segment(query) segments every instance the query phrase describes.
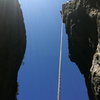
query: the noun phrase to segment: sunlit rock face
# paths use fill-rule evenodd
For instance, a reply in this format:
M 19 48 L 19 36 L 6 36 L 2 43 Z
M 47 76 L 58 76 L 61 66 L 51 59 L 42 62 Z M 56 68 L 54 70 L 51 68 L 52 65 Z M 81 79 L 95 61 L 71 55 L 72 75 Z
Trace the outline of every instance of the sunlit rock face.
M 100 96 L 100 44 L 98 44 L 96 52 L 93 57 L 93 60 L 91 70 L 90 68 L 91 74 L 91 82 L 93 86 L 93 91 L 94 89 L 95 95 L 96 97 Z M 98 100 L 98 99 L 97 98 L 97 100 Z
M 69 57 L 71 61 L 75 62 L 79 69 L 82 74 L 84 75 L 86 84 L 88 91 L 89 99 L 92 100 L 100 100 L 100 73 L 99 69 L 100 65 L 100 60 L 94 58 L 97 56 L 95 56 L 98 52 L 99 45 L 98 38 L 100 39 L 100 4 L 100 0 L 72 0 L 68 2 L 64 4 L 63 3 L 62 10 L 63 23 L 65 23 L 66 27 L 66 32 L 68 36 L 69 53 Z M 94 63 L 95 61 L 95 63 L 99 62 L 96 66 Z M 95 71 L 96 73 L 96 74 L 94 73 Z
M 18 71 L 20 67 L 22 60 L 24 56 L 26 45 L 26 41 L 25 28 L 23 20 L 22 12 L 20 6 L 18 2 L 18 0 L 0 0 L 0 92 L 0 100 L 16 100 L 17 86 L 17 79 Z

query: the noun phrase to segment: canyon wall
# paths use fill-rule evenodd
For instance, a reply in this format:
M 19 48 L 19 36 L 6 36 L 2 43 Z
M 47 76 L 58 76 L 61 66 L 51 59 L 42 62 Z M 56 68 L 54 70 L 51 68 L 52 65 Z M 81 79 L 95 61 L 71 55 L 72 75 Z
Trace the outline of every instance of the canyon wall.
M 17 88 L 18 84 L 17 83 L 17 79 L 18 71 L 22 62 L 22 60 L 24 56 L 26 45 L 26 41 L 25 28 L 23 18 L 22 12 L 19 4 L 18 0 L 0 0 L 0 92 L 0 100 L 17 100 L 16 97 L 17 92 Z
M 68 43 L 69 53 L 69 57 L 72 62 L 75 62 L 78 67 L 80 71 L 84 76 L 86 84 L 88 91 L 89 99 L 92 100 L 100 100 L 100 74 L 99 70 L 100 68 L 99 51 L 100 45 L 99 47 L 100 37 L 100 0 L 70 0 L 70 1 L 64 4 L 63 3 L 62 10 L 62 18 L 64 25 L 65 23 L 66 32 L 68 36 Z M 98 61 L 98 65 L 97 63 Z

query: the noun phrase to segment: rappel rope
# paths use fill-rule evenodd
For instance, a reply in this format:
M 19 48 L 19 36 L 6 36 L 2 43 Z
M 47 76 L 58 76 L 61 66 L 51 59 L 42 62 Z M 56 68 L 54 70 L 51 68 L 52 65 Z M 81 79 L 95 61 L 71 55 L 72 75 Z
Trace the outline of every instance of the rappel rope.
M 62 48 L 63 36 L 63 22 L 61 25 L 61 33 L 60 46 L 60 50 L 59 61 L 59 65 L 58 78 L 58 87 L 57 100 L 60 100 L 61 94 L 61 76 L 62 64 Z

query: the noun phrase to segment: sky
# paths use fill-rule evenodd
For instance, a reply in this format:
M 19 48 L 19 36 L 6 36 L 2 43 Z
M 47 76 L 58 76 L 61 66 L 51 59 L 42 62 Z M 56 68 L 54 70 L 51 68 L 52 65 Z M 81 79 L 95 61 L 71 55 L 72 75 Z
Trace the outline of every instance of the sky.
M 57 85 L 58 75 L 59 55 L 60 39 L 61 21 L 61 17 L 60 13 L 61 7 L 63 3 L 67 2 L 67 0 L 20 0 L 20 2 L 24 18 L 25 25 L 26 29 L 27 39 L 27 46 L 23 64 L 22 65 L 19 71 L 18 79 L 19 85 L 19 91 L 18 100 L 57 100 Z M 84 80 L 83 76 L 79 71 L 76 65 L 69 60 L 68 55 L 68 43 L 67 45 L 68 39 L 64 28 L 63 44 L 62 69 L 61 89 L 61 100 L 88 100 L 87 91 Z

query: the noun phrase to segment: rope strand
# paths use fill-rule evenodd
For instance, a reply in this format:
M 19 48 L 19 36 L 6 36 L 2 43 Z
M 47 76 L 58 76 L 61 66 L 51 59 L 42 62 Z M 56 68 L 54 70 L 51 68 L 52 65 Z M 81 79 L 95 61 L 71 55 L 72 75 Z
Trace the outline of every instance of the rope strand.
M 58 89 L 57 100 L 60 100 L 61 96 L 61 76 L 62 64 L 62 48 L 63 36 L 63 22 L 61 25 L 61 35 L 60 46 L 60 50 L 59 61 L 59 65 L 58 78 Z

